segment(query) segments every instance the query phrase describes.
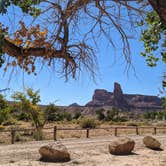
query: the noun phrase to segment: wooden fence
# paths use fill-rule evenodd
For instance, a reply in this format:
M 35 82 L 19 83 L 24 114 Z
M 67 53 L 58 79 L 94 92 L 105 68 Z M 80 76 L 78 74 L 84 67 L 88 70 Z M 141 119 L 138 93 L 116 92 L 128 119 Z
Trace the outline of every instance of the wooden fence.
M 42 128 L 45 129 L 53 129 L 53 131 L 51 133 L 53 134 L 53 138 L 56 142 L 57 141 L 58 131 L 76 131 L 80 130 L 85 131 L 85 134 L 86 138 L 90 138 L 90 131 L 93 130 L 111 130 L 109 129 L 113 130 L 114 136 L 117 136 L 121 134 L 119 133 L 117 132 L 123 129 L 132 129 L 136 135 L 142 135 L 139 132 L 140 129 L 152 129 L 152 134 L 156 135 L 157 134 L 157 130 L 160 129 L 164 129 L 166 132 L 166 127 L 152 127 L 146 126 L 142 127 L 128 126 L 109 127 L 97 128 L 91 129 L 93 128 L 85 128 L 87 129 L 79 128 L 59 128 L 56 126 L 55 126 L 51 128 Z M 34 131 L 36 130 L 33 128 L 29 129 L 15 129 L 0 131 L 0 133 L 3 132 L 10 132 L 11 138 L 11 144 L 14 144 L 15 142 L 15 136 L 16 132 Z

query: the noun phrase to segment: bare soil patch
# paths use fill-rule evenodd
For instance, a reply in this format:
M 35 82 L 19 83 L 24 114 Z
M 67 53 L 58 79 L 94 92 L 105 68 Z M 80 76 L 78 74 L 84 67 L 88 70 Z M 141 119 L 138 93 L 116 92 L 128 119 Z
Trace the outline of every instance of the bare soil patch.
M 38 152 L 39 147 L 53 141 L 43 141 L 33 142 L 19 143 L 12 145 L 0 145 L 0 166 L 58 166 L 74 166 L 78 165 L 83 166 L 166 166 L 166 136 L 155 136 L 162 144 L 163 151 L 157 151 L 151 150 L 145 147 L 142 142 L 143 136 L 129 136 L 136 141 L 136 145 L 132 155 L 121 156 L 117 156 L 109 154 L 108 150 L 108 146 L 109 142 L 116 140 L 117 138 L 112 136 L 102 137 L 93 138 L 87 139 L 83 138 L 79 139 L 64 139 L 60 141 L 68 148 L 71 155 L 71 161 L 64 163 L 46 163 L 39 161 L 40 156 Z

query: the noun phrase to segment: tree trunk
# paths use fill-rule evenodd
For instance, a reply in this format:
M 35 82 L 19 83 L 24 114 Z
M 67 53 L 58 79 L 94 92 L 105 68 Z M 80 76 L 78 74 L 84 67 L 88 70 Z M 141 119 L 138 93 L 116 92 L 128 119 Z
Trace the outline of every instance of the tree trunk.
M 148 0 L 149 2 L 156 11 L 160 17 L 161 19 L 164 23 L 166 26 L 166 0 Z

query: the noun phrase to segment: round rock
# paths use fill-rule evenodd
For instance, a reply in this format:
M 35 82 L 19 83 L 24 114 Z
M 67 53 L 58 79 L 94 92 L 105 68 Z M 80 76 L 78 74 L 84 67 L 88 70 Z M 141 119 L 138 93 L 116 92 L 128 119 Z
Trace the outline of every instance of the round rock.
M 111 154 L 118 155 L 126 155 L 131 154 L 131 153 L 134 148 L 135 144 L 134 140 L 131 139 L 126 137 L 127 138 L 123 138 L 116 140 L 118 141 L 114 141 L 109 144 L 109 151 Z
M 39 152 L 41 156 L 41 160 L 47 162 L 66 162 L 70 160 L 70 155 L 66 147 L 62 144 L 58 142 L 55 143 L 43 146 L 39 149 Z
M 154 150 L 161 149 L 161 147 L 160 149 L 161 143 L 156 139 L 151 136 L 147 136 L 143 138 L 143 142 L 145 146 L 149 148 Z

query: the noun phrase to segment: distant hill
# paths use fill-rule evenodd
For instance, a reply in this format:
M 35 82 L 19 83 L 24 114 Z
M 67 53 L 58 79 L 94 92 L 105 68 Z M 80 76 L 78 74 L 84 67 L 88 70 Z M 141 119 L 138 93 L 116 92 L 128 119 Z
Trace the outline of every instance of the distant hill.
M 115 82 L 114 85 L 114 90 L 113 92 L 109 92 L 103 89 L 96 89 L 92 98 L 92 101 L 89 102 L 84 106 L 89 107 L 104 107 L 108 106 L 111 107 L 115 107 L 125 111 L 135 111 L 139 112 L 150 111 L 161 111 L 162 109 L 162 99 L 156 96 L 145 95 L 137 94 L 123 94 L 120 84 L 119 84 Z
M 122 111 L 131 111 L 137 113 L 143 113 L 147 111 L 161 111 L 162 109 L 162 101 L 160 97 L 154 96 L 138 94 L 124 94 L 121 88 L 120 84 L 119 84 L 115 82 L 114 84 L 114 88 L 113 92 L 108 92 L 107 90 L 101 89 L 97 89 L 95 90 L 91 101 L 86 104 L 85 106 L 81 106 L 77 103 L 73 103 L 68 106 L 56 106 L 60 109 L 57 109 L 62 112 L 66 111 L 72 113 L 80 112 L 85 115 L 95 115 L 97 109 L 103 108 L 107 110 L 112 109 L 110 108 L 115 107 L 121 110 Z M 46 108 L 47 105 L 39 105 L 42 109 Z M 9 100 L 9 104 L 14 104 L 14 102 L 10 101 Z
M 77 103 L 73 103 L 68 106 L 69 107 L 79 107 L 81 106 Z

